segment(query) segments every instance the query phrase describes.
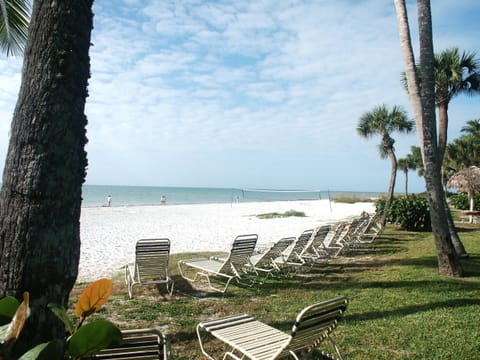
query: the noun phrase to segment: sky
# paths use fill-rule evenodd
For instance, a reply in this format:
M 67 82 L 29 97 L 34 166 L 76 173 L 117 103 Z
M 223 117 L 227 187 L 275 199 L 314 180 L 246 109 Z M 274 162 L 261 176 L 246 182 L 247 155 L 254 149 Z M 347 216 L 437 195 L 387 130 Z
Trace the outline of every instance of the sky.
M 95 1 L 91 56 L 91 76 L 86 107 L 88 144 L 86 148 L 88 155 L 87 184 L 104 185 L 184 186 L 387 192 L 390 175 L 390 161 L 380 158 L 377 147 L 381 138 L 363 139 L 356 133 L 359 117 L 381 104 L 403 106 L 413 119 L 413 112 L 400 80 L 403 66 L 393 0 L 241 0 L 237 1 L 169 0 Z M 454 46 L 480 55 L 479 33 L 480 2 L 476 0 L 433 0 L 432 5 L 433 31 L 435 53 Z M 2 172 L 8 145 L 10 125 L 20 85 L 22 58 L 2 55 L 0 61 L 0 168 Z M 480 117 L 480 97 L 456 97 L 449 105 L 449 140 L 461 136 L 460 129 L 469 120 Z M 418 146 L 418 133 L 393 135 L 397 157 L 406 157 L 412 145 Z M 415 52 L 418 59 L 418 48 L 415 3 L 407 1 Z M 410 171 L 409 191 L 418 192 L 425 190 L 424 180 Z M 403 192 L 405 180 L 401 172 L 397 176 L 396 191 Z

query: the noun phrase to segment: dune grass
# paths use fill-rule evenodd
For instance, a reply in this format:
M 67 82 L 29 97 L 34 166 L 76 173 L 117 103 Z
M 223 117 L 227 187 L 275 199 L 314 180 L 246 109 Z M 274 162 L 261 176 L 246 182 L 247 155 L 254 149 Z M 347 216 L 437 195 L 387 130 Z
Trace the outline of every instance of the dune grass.
M 354 194 L 346 193 L 337 193 L 333 196 L 332 196 L 331 200 L 338 203 L 342 203 L 351 204 L 361 202 L 371 202 L 375 200 L 370 196 L 366 196 Z M 382 196 L 382 194 L 379 194 L 376 198 Z
M 256 215 L 256 217 L 260 219 L 264 219 L 281 218 L 294 216 L 297 217 L 306 217 L 306 216 L 305 212 L 293 210 L 294 209 L 286 211 L 283 213 L 273 212 L 269 213 L 265 213 Z
M 115 279 L 114 295 L 97 316 L 109 319 L 122 328 L 160 326 L 171 339 L 174 359 L 202 359 L 194 328 L 199 321 L 227 315 L 246 312 L 271 325 L 287 331 L 291 328 L 292 320 L 303 307 L 338 295 L 346 295 L 350 302 L 343 321 L 335 331 L 334 336 L 345 359 L 479 359 L 480 348 L 480 229 L 478 225 L 461 224 L 460 235 L 471 257 L 462 261 L 466 276 L 462 278 L 450 278 L 439 276 L 432 235 L 428 233 L 415 233 L 402 231 L 392 226 L 373 244 L 347 257 L 322 263 L 292 277 L 265 280 L 262 285 L 251 286 L 231 284 L 226 295 L 211 293 L 192 287 L 179 277 L 176 265 L 177 260 L 206 254 L 185 254 L 171 255 L 171 271 L 176 282 L 173 298 L 162 295 L 166 293 L 164 287 L 146 286 L 136 289 L 134 300 L 129 300 L 121 275 Z M 75 301 L 85 284 L 78 284 L 72 293 L 71 302 Z M 314 355 L 310 359 L 319 359 L 319 355 Z

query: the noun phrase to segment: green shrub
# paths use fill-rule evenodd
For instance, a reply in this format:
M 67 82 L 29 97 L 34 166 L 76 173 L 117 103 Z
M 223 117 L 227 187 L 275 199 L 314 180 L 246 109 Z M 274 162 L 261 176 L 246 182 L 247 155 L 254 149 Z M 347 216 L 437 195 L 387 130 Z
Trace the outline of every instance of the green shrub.
M 431 224 L 428 200 L 423 196 L 413 195 L 398 197 L 394 197 L 387 213 L 387 220 L 388 222 L 400 225 L 402 229 L 410 231 L 431 231 Z M 385 208 L 385 199 L 379 199 L 376 203 L 376 212 L 379 213 L 383 212 Z
M 459 210 L 468 210 L 470 209 L 470 205 L 469 203 L 467 194 L 463 193 L 458 193 L 460 194 L 454 194 L 449 197 L 449 201 L 450 205 Z M 480 209 L 480 193 L 476 193 L 475 196 L 475 210 L 479 211 Z

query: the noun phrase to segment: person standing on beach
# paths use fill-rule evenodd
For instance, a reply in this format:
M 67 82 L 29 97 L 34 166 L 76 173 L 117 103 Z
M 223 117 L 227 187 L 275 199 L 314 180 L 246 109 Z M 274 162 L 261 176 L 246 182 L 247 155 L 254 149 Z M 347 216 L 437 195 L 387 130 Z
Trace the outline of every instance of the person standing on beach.
M 111 195 L 108 195 L 107 198 L 107 206 L 110 207 L 111 205 L 112 198 Z
M 160 201 L 161 204 L 164 205 L 166 204 L 166 196 L 164 195 L 162 195 Z

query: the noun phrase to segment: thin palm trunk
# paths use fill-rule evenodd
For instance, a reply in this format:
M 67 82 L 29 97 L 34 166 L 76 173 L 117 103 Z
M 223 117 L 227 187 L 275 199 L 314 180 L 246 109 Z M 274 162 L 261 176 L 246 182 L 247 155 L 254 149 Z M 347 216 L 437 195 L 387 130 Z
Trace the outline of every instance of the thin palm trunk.
M 451 240 L 444 203 L 445 199 L 441 179 L 441 174 L 438 159 L 437 139 L 435 117 L 434 68 L 434 60 L 430 0 L 417 0 L 418 10 L 418 19 L 420 39 L 420 61 L 422 73 L 422 89 L 421 93 L 415 68 L 415 64 L 411 42 L 405 0 L 394 0 L 397 14 L 401 45 L 410 98 L 416 119 L 425 171 L 425 179 L 428 196 L 432 226 L 437 253 L 439 273 L 443 275 L 454 276 L 462 276 L 463 272 Z
M 443 164 L 443 161 L 446 149 L 447 141 L 448 117 L 448 103 L 441 103 L 437 105 L 438 111 L 438 116 L 439 120 L 438 125 L 438 155 L 440 164 Z
M 405 195 L 407 198 L 408 194 L 408 170 L 407 168 L 404 172 L 405 176 Z
M 386 223 L 386 219 L 388 210 L 392 202 L 394 194 L 394 189 L 396 180 L 397 168 L 397 162 L 395 154 L 393 150 L 394 149 L 389 148 L 388 150 L 387 148 L 387 153 L 391 161 L 391 175 L 390 180 L 389 187 L 386 200 L 385 209 L 384 213 L 383 213 L 381 221 L 382 227 L 384 227 Z

